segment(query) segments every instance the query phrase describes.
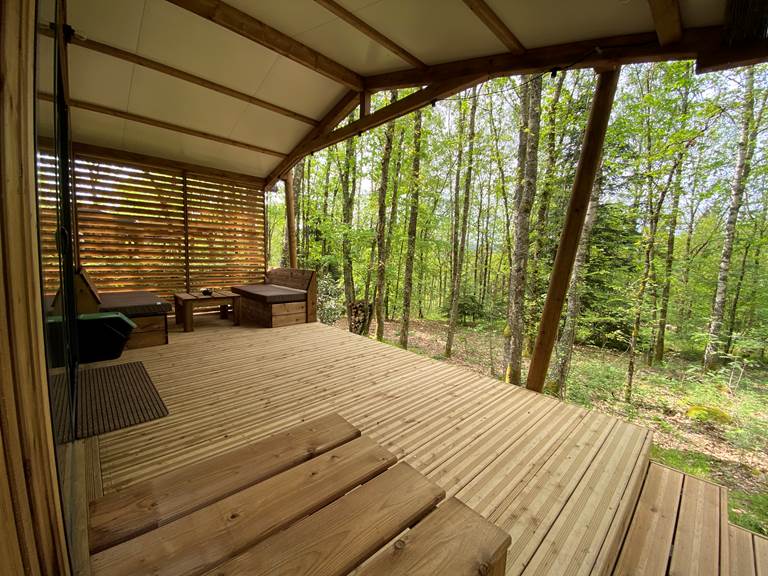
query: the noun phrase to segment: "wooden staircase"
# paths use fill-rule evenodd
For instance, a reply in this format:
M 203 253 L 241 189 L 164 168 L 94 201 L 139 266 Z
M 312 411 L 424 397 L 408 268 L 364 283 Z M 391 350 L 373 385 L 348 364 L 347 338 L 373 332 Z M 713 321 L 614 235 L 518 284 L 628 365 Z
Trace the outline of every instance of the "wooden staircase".
M 406 574 L 504 574 L 509 535 L 453 497 L 436 507 L 446 496 L 442 489 L 360 432 L 338 415 L 329 415 L 220 456 L 161 475 L 92 501 L 89 512 L 90 572 L 95 575 L 185 575 L 284 574 L 343 575 L 357 568 L 363 575 Z
M 679 575 L 768 576 L 768 539 L 728 523 L 727 488 L 677 471 L 657 463 L 651 462 L 613 573 L 618 576 L 641 575 Z

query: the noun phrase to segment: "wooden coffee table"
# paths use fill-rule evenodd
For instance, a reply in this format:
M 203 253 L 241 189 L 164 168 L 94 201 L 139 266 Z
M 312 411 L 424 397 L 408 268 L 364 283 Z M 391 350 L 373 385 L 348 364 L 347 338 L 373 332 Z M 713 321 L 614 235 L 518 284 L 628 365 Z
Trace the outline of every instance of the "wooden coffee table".
M 210 306 L 219 304 L 221 317 L 227 318 L 228 307 L 231 305 L 233 310 L 233 319 L 234 325 L 239 325 L 240 321 L 240 296 L 228 291 L 215 291 L 210 295 L 204 295 L 201 293 L 174 293 L 175 315 L 176 325 L 183 322 L 184 332 L 190 332 L 194 330 L 193 319 L 193 311 L 195 306 Z

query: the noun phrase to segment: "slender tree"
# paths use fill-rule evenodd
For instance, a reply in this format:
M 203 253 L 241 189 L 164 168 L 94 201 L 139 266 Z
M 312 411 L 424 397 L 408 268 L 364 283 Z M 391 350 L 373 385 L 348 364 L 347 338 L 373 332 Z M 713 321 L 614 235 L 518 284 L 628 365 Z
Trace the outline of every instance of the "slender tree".
M 530 243 L 530 218 L 537 185 L 538 167 L 538 149 L 540 133 L 541 98 L 542 84 L 540 75 L 525 79 L 525 117 L 521 123 L 521 141 L 525 131 L 524 156 L 524 163 L 519 171 L 522 176 L 518 184 L 515 195 L 515 225 L 513 259 L 510 272 L 508 318 L 507 327 L 509 334 L 506 355 L 505 382 L 520 386 L 522 382 L 522 361 L 525 311 L 524 306 L 524 299 L 526 287 L 526 272 Z
M 347 315 L 350 331 L 353 329 L 351 312 L 356 296 L 353 271 L 351 237 L 350 239 L 355 201 L 356 175 L 356 138 L 351 138 L 346 141 L 343 171 L 341 175 L 342 209 L 342 222 L 343 226 L 342 239 L 342 258 L 345 300 Z M 355 121 L 353 115 L 350 121 Z
M 385 142 L 381 162 L 381 174 L 379 184 L 377 201 L 378 211 L 375 237 L 377 254 L 376 269 L 375 310 L 377 326 L 376 331 L 377 340 L 383 340 L 384 330 L 384 288 L 387 258 L 385 229 L 386 225 L 386 204 L 389 179 L 389 168 L 392 151 L 395 128 L 395 122 L 390 120 L 385 129 Z M 390 93 L 390 104 L 396 100 L 397 92 L 393 89 Z
M 421 147 L 422 111 L 418 109 L 414 115 L 413 148 L 413 156 L 411 176 L 408 234 L 408 243 L 405 270 L 403 294 L 403 305 L 402 322 L 399 340 L 400 347 L 408 349 L 408 342 L 413 272 L 413 268 L 415 256 L 419 205 Z
M 451 295 L 452 295 L 445 349 L 445 357 L 451 358 L 452 350 L 458 316 L 464 258 L 466 247 L 468 221 L 473 169 L 476 123 L 476 117 L 478 97 L 478 89 L 474 86 L 471 96 L 472 100 L 470 114 L 468 140 L 467 167 L 464 183 L 465 187 L 459 237 L 459 242 L 453 274 Z
M 717 281 L 708 330 L 708 340 L 704 356 L 704 369 L 714 369 L 720 362 L 722 347 L 721 337 L 726 303 L 726 299 L 733 248 L 736 235 L 736 224 L 743 200 L 747 181 L 749 177 L 756 139 L 755 104 L 755 89 L 754 84 L 755 72 L 753 67 L 748 67 L 744 73 L 745 85 L 741 110 L 740 135 L 737 150 L 737 160 L 732 184 L 729 204 L 724 233 L 723 246 L 718 271 Z

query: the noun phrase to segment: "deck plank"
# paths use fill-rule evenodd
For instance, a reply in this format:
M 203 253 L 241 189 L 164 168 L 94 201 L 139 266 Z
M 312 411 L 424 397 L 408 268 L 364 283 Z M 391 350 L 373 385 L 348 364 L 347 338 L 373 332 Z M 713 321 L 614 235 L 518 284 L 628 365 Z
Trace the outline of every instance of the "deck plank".
M 752 533 L 744 529 L 734 525 L 729 525 L 728 530 L 728 542 L 730 550 L 730 576 L 755 576 L 756 572 L 756 568 L 755 553 Z
M 252 576 L 300 576 L 306 574 L 317 576 L 340 576 L 352 570 L 404 529 L 416 523 L 432 510 L 444 496 L 444 492 L 407 464 L 400 463 L 324 508 L 212 570 L 209 574 L 219 576 L 247 575 Z
M 768 576 L 768 538 L 755 534 L 753 534 L 753 542 L 755 557 L 756 576 Z
M 110 494 L 90 502 L 89 543 L 91 552 L 96 553 L 172 521 L 182 516 L 290 468 L 316 455 L 330 450 L 360 435 L 360 431 L 338 415 L 327 415 L 224 454 L 216 456 L 199 464 L 193 464 L 181 471 L 175 470 L 133 485 L 122 491 Z
M 93 573 L 115 576 L 149 573 L 159 576 L 177 576 L 202 573 L 246 550 L 300 518 L 318 510 L 355 487 L 382 472 L 397 461 L 392 455 L 368 438 L 361 437 L 170 523 L 92 556 Z
M 686 475 L 684 479 L 680 508 L 669 572 L 670 576 L 686 575 L 691 573 L 692 566 L 698 567 L 696 573 L 702 576 L 716 575 L 720 574 L 720 489 L 717 485 Z

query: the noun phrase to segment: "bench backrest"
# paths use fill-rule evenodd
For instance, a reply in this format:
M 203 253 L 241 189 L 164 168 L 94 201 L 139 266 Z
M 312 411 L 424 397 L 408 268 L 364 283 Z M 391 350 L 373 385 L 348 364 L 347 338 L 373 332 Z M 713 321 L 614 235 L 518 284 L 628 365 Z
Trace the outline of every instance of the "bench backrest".
M 277 268 L 269 270 L 266 274 L 265 283 L 274 284 L 308 291 L 315 280 L 315 270 L 299 269 Z
M 280 285 L 307 291 L 307 322 L 315 322 L 317 319 L 317 276 L 315 270 L 301 269 L 276 268 L 270 270 L 266 273 L 265 282 L 267 283 Z

